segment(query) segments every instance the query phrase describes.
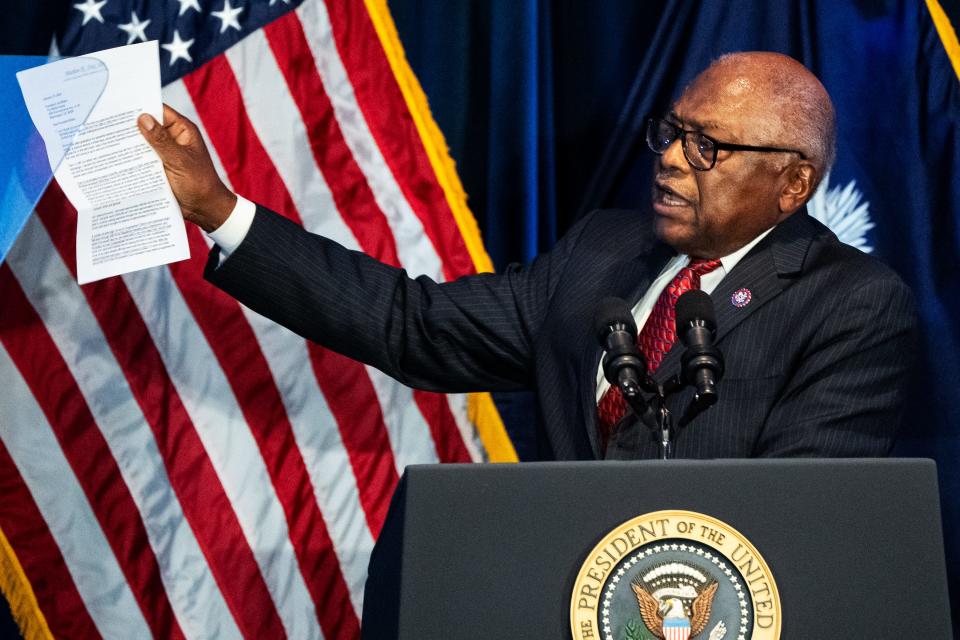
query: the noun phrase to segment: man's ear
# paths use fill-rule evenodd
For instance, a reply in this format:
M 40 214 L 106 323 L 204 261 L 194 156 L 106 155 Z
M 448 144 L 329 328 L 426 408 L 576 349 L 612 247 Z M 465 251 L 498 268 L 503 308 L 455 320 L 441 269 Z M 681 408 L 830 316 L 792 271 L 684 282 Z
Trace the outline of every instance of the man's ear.
M 813 195 L 813 187 L 817 180 L 818 171 L 814 165 L 807 161 L 801 161 L 788 169 L 786 175 L 786 181 L 781 191 L 779 199 L 779 206 L 781 213 L 787 215 L 791 214 L 803 206 Z

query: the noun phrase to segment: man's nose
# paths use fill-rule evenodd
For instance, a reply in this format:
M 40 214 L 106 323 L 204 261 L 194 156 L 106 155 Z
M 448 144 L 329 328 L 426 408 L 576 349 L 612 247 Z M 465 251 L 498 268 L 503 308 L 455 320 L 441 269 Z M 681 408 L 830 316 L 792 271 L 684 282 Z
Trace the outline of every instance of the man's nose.
M 670 169 L 682 171 L 690 170 L 690 167 L 683 152 L 682 143 L 682 137 L 677 137 L 668 147 L 660 157 L 661 169 Z

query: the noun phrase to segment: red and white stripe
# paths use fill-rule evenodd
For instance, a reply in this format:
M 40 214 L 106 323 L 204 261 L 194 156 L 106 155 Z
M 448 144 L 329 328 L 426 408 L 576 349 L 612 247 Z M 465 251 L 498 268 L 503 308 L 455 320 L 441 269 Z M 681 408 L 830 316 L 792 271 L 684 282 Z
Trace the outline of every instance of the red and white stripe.
M 55 637 L 274 638 L 357 638 L 367 563 L 399 476 L 408 463 L 484 460 L 487 454 L 468 419 L 465 396 L 445 396 L 408 389 L 378 371 L 320 348 L 252 312 L 201 280 L 209 242 L 196 228 L 190 228 L 191 260 L 79 287 L 75 277 L 76 213 L 53 185 L 0 270 L 0 491 L 0 526 L 14 550 Z M 422 145 L 362 0 L 310 0 L 183 79 L 164 88 L 165 101 L 200 125 L 221 174 L 236 191 L 324 235 L 390 263 L 441 280 L 474 272 L 473 263 Z
M 669 624 L 665 623 L 663 627 L 664 640 L 689 640 L 691 629 L 689 622 L 685 620 L 683 624 Z

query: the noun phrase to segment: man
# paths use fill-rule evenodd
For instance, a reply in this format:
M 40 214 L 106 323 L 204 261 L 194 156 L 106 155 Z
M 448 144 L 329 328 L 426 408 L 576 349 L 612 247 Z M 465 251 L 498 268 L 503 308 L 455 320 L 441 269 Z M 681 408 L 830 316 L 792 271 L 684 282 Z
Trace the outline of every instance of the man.
M 551 250 L 526 267 L 512 266 L 497 275 L 485 274 L 439 285 L 425 278 L 410 279 L 401 271 L 345 249 L 231 193 L 218 178 L 195 126 L 168 108 L 161 127 L 147 115 L 140 120 L 143 133 L 162 159 L 185 217 L 209 232 L 218 246 L 212 251 L 205 277 L 247 305 L 317 343 L 377 367 L 411 386 L 441 391 L 537 389 L 542 422 L 552 455 L 560 459 L 657 457 L 659 447 L 651 432 L 637 423 L 598 373 L 601 354 L 590 318 L 602 297 L 619 296 L 631 303 L 641 331 L 639 341 L 655 382 L 664 383 L 678 374 L 682 345 L 675 347 L 670 318 L 677 295 L 696 287 L 710 293 L 717 311 L 717 344 L 726 356 L 726 373 L 718 386 L 720 402 L 690 420 L 673 438 L 676 457 L 728 457 L 800 455 L 855 456 L 887 454 L 895 436 L 915 321 L 910 293 L 900 279 L 877 261 L 837 241 L 836 237 L 803 210 L 834 158 L 834 114 L 829 98 L 819 81 L 796 60 L 773 53 L 740 53 L 722 57 L 692 82 L 667 116 L 648 122 L 648 143 L 658 155 L 652 212 L 597 211 L 584 218 Z M 678 417 L 690 406 L 692 392 L 687 388 L 668 398 L 668 407 Z

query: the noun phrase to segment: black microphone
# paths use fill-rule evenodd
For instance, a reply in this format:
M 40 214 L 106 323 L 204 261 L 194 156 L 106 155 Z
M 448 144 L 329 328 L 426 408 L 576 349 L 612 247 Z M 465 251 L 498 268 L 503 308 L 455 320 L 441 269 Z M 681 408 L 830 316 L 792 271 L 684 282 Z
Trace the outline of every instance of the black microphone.
M 700 290 L 691 290 L 680 296 L 676 304 L 676 331 L 686 348 L 682 358 L 681 377 L 684 383 L 694 386 L 696 391 L 695 402 L 704 407 L 712 405 L 718 400 L 716 384 L 721 378 L 724 372 L 724 362 L 722 353 L 713 344 L 716 333 L 716 322 L 713 304 L 709 295 Z
M 603 362 L 604 375 L 610 384 L 621 388 L 625 395 L 636 395 L 640 392 L 642 376 L 645 375 L 646 366 L 636 346 L 637 327 L 630 309 L 624 300 L 614 297 L 608 297 L 601 300 L 596 312 L 594 321 L 595 331 L 601 345 L 606 352 Z
M 631 310 L 624 300 L 614 297 L 601 299 L 594 318 L 595 335 L 606 352 L 603 361 L 603 369 L 605 377 L 610 384 L 618 387 L 628 404 L 643 423 L 652 428 L 656 428 L 656 420 L 652 410 L 641 394 L 641 389 L 647 386 L 646 379 L 646 363 L 638 350 L 636 342 L 637 328 Z

